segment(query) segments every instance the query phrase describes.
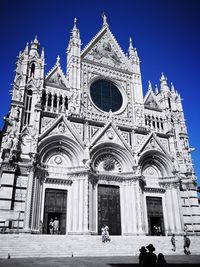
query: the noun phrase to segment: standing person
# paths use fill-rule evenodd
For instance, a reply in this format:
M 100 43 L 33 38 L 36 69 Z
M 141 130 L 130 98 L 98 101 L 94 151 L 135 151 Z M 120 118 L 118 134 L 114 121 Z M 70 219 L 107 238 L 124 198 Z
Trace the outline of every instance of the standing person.
M 143 246 L 138 250 L 140 251 L 139 258 L 139 266 L 141 266 L 142 267 L 143 265 L 144 258 L 147 252 L 146 248 Z
M 167 263 L 163 254 L 161 253 L 159 253 L 158 255 L 157 264 L 156 262 L 156 267 L 163 267 L 167 266 Z
M 153 227 L 153 235 L 157 235 L 158 231 L 158 228 L 155 224 Z
M 49 231 L 51 235 L 53 234 L 54 224 L 53 219 L 51 219 L 49 223 Z
M 189 237 L 186 236 L 186 234 L 184 234 L 184 252 L 186 255 L 190 255 L 191 253 L 189 249 L 191 241 L 190 241 Z
M 149 252 L 148 251 L 144 257 L 143 264 L 142 266 L 145 267 L 156 267 L 156 264 L 157 258 L 156 254 L 152 253 L 155 251 L 155 247 L 151 244 L 150 244 L 147 246 L 145 247 L 147 248 Z
M 158 226 L 157 231 L 158 229 L 158 234 L 160 237 L 162 233 L 161 226 Z
M 59 221 L 56 216 L 55 219 L 53 223 L 54 234 L 58 234 L 59 232 Z
M 172 234 L 171 241 L 173 247 L 172 250 L 173 251 L 175 252 L 176 250 L 176 245 L 175 234 Z
M 105 225 L 103 225 L 101 229 L 102 241 L 104 244 L 106 240 L 105 239 Z
M 106 224 L 104 228 L 105 230 L 105 239 L 106 243 L 108 240 L 110 242 L 111 241 L 109 235 L 109 228 Z

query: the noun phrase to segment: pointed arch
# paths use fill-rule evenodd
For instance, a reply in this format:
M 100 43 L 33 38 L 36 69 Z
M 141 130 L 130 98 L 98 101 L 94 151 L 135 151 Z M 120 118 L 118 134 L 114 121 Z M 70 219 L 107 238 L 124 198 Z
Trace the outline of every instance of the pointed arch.
M 149 150 L 151 151 L 144 152 L 141 156 L 139 160 L 139 164 L 141 167 L 141 169 L 142 173 L 143 173 L 146 167 L 149 166 L 155 166 L 160 173 L 161 177 L 169 177 L 173 176 L 172 171 L 173 173 L 173 165 L 170 159 L 163 153 L 157 150 Z
M 117 144 L 106 142 L 108 143 L 102 143 L 95 146 L 93 148 L 90 153 L 91 155 L 91 160 L 92 168 L 96 170 L 97 164 L 100 160 L 103 160 L 108 156 L 112 157 L 115 162 L 116 166 L 117 164 L 117 168 L 115 168 L 115 170 L 122 173 L 125 172 L 132 172 L 133 158 L 131 154 L 126 152 L 128 151 L 126 149 L 121 146 Z M 105 170 L 103 171 L 106 171 L 106 167 Z

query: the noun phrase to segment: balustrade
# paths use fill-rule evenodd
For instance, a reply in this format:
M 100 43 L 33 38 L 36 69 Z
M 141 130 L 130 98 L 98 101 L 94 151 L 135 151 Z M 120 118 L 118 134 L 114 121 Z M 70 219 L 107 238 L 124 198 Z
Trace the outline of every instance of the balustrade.
M 68 108 L 68 97 L 64 95 L 48 92 L 43 91 L 42 98 L 42 107 L 44 111 L 48 111 L 54 113 L 64 113 Z

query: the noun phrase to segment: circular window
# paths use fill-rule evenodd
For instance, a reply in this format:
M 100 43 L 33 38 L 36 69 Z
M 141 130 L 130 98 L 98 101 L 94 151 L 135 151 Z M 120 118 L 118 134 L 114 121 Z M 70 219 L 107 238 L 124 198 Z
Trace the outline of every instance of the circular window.
M 92 84 L 90 89 L 90 93 L 92 100 L 97 107 L 106 112 L 109 112 L 110 110 L 113 112 L 114 112 L 120 109 L 123 101 L 122 96 L 118 88 L 112 83 L 108 81 L 102 80 L 98 80 Z

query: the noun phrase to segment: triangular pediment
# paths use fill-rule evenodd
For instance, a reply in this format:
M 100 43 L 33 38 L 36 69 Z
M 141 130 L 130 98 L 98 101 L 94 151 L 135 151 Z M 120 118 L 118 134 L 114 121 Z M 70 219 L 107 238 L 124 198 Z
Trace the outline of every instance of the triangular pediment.
M 154 110 L 159 111 L 161 111 L 161 109 L 156 99 L 156 97 L 153 91 L 151 90 L 149 90 L 146 95 L 144 100 L 144 104 L 145 108 Z
M 137 149 L 137 153 L 140 154 L 147 151 L 156 150 L 161 152 L 162 153 L 163 153 L 170 158 L 171 158 L 170 154 L 169 153 L 162 144 L 159 139 L 156 135 L 155 133 L 150 133 L 142 142 Z
M 39 137 L 39 141 L 41 142 L 44 138 L 51 136 L 61 135 L 66 136 L 66 137 L 76 141 L 77 142 L 84 148 L 84 144 L 79 133 L 72 123 L 63 115 L 60 116 L 60 117 L 56 119 L 53 123 L 49 125 Z
M 128 59 L 125 55 L 115 38 L 111 32 L 108 27 L 106 27 L 101 29 L 89 43 L 83 50 L 81 55 L 83 60 L 84 59 L 101 64 L 130 71 L 131 71 L 130 65 Z
M 45 84 L 49 86 L 65 89 L 69 89 L 69 86 L 65 77 L 61 68 L 59 64 L 56 64 L 48 73 L 45 78 Z
M 95 146 L 104 143 L 110 143 L 117 144 L 123 147 L 127 150 L 132 154 L 132 152 L 131 148 L 123 137 L 123 136 L 120 131 L 112 121 L 110 121 L 100 130 L 98 130 L 91 140 L 90 145 L 91 146 Z

